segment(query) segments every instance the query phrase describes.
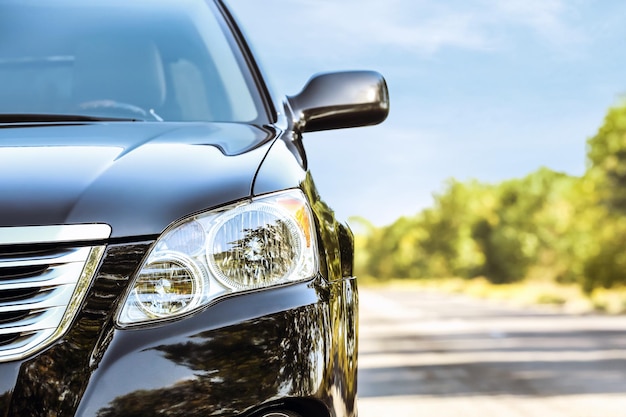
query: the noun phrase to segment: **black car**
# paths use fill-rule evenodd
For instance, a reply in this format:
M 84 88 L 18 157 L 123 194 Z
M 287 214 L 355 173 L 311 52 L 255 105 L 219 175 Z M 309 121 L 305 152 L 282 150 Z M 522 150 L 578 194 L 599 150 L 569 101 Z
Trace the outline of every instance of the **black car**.
M 353 236 L 318 195 L 308 169 L 301 135 L 308 132 L 381 123 L 389 111 L 385 80 L 375 72 L 361 71 L 323 74 L 313 77 L 298 95 L 282 98 L 270 91 L 233 18 L 220 0 L 0 0 L 0 417 L 49 416 L 356 416 L 357 288 L 352 269 Z

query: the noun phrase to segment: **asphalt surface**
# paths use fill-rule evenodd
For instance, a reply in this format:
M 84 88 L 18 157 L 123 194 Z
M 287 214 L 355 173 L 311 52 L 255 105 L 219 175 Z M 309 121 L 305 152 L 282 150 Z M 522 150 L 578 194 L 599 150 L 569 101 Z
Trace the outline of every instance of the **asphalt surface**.
M 538 416 L 561 417 L 626 417 L 626 318 L 597 315 L 571 315 L 545 309 L 530 309 L 458 296 L 407 290 L 360 288 L 359 390 L 359 417 L 387 416 L 488 417 Z

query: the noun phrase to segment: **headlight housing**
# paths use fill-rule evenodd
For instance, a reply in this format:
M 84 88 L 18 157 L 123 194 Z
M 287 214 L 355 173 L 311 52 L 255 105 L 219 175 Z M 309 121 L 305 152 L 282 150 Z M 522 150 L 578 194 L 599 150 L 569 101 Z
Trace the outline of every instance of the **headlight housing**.
M 307 280 L 314 276 L 318 266 L 317 251 L 311 211 L 301 190 L 290 190 L 253 199 L 244 203 L 197 215 L 169 227 L 157 240 L 132 283 L 117 317 L 117 324 L 124 326 L 169 319 L 185 315 L 223 296 L 234 293 L 265 288 Z

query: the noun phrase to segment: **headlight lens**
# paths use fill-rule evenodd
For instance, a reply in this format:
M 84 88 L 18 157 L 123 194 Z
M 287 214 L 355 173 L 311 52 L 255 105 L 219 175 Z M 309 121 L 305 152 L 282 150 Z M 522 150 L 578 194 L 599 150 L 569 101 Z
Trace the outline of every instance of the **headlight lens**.
M 257 288 L 282 280 L 289 276 L 298 264 L 303 253 L 302 249 L 303 235 L 296 223 L 283 220 L 284 215 L 272 205 L 265 204 L 257 206 L 255 211 L 251 212 L 242 207 L 228 214 L 215 228 L 210 240 L 212 245 L 206 249 L 211 273 L 225 285 L 231 288 Z
M 259 198 L 238 206 L 227 208 L 198 215 L 172 226 L 158 239 L 137 276 L 117 317 L 117 323 L 123 326 L 172 318 L 186 314 L 213 301 L 218 297 L 237 292 L 263 288 L 310 279 L 317 269 L 317 253 L 310 209 L 303 194 L 297 189 Z
M 137 278 L 131 295 L 135 300 L 136 305 L 145 315 L 157 318 L 162 318 L 180 314 L 189 311 L 198 306 L 201 300 L 198 295 L 203 293 L 206 280 L 202 279 L 202 272 L 191 259 L 187 258 L 176 252 L 162 254 L 161 259 L 155 259 L 143 267 L 142 271 Z

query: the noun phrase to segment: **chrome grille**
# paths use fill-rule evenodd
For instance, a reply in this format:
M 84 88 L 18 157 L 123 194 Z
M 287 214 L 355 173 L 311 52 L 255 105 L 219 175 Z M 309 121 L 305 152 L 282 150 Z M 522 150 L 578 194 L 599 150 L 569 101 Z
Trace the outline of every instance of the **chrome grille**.
M 23 358 L 45 348 L 64 334 L 83 300 L 97 266 L 104 252 L 104 246 L 74 246 L 63 241 L 65 234 L 49 233 L 51 227 L 37 227 L 35 228 L 0 228 L 0 362 Z M 37 234 L 32 230 L 41 231 L 49 240 L 45 242 L 38 241 L 30 242 L 20 239 L 18 245 L 12 245 L 6 237 L 19 235 L 19 229 L 24 230 L 32 241 Z M 80 241 L 99 240 L 106 237 L 101 233 L 91 235 L 83 233 Z M 76 229 L 71 226 L 53 226 L 55 231 L 68 228 Z M 87 232 L 90 228 L 81 225 L 83 232 Z M 40 247 L 43 242 L 47 249 L 31 249 Z

